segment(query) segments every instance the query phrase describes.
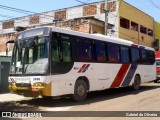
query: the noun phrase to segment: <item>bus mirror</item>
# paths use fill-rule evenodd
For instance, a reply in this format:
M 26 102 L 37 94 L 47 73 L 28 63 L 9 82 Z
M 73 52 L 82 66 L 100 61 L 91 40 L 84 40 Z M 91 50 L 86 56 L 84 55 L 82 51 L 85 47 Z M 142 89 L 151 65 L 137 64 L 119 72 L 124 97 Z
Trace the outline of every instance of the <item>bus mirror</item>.
M 8 56 L 8 49 L 6 45 L 6 56 Z
M 8 56 L 8 44 L 10 43 L 14 43 L 14 40 L 9 40 L 11 41 L 6 42 L 6 56 Z

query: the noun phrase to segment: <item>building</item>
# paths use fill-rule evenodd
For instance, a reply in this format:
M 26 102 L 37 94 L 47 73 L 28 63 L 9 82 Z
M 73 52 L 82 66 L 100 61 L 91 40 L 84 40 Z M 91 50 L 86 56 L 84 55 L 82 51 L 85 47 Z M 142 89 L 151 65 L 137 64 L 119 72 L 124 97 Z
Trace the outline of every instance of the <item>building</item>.
M 153 47 L 154 39 L 154 33 L 153 35 L 154 29 L 154 18 L 153 18 L 145 13 L 134 7 L 127 3 L 122 0 L 120 0 L 119 7 L 119 37 L 125 39 L 127 39 L 134 42 L 134 43 L 139 44 L 145 45 L 151 47 Z
M 104 28 L 105 14 L 104 5 L 105 7 L 104 1 L 100 1 L 102 2 L 98 2 L 77 6 L 51 11 L 43 13 L 35 14 L 18 18 L 8 20 L 0 22 L 0 49 L 0 55 L 5 55 L 6 47 L 5 43 L 9 40 L 14 39 L 15 39 L 17 32 L 13 30 L 15 27 L 19 27 L 19 26 L 23 27 L 30 28 L 38 26 L 50 25 L 67 28 L 78 31 L 89 33 L 99 33 L 104 34 Z M 110 0 L 108 3 L 108 12 L 109 10 L 108 19 L 108 35 L 125 39 L 132 41 L 137 44 L 140 44 L 152 47 L 155 40 L 154 37 L 154 18 L 148 15 L 122 0 Z M 12 51 L 12 45 L 8 46 L 9 50 Z M 11 55 L 11 52 L 8 54 Z
M 157 49 L 155 50 L 160 50 L 160 23 L 159 23 L 155 21 L 154 24 L 155 38 L 155 42 L 154 46 L 157 46 L 155 48 Z

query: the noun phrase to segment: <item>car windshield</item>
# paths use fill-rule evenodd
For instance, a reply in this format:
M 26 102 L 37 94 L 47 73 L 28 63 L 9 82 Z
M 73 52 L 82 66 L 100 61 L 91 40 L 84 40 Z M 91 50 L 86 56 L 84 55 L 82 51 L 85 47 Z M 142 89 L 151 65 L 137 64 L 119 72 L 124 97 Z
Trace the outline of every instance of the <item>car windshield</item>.
M 45 74 L 47 72 L 48 68 L 48 37 L 37 37 L 39 36 L 31 38 L 26 39 L 22 39 L 18 40 L 17 41 L 15 44 L 12 57 L 10 70 L 10 74 Z

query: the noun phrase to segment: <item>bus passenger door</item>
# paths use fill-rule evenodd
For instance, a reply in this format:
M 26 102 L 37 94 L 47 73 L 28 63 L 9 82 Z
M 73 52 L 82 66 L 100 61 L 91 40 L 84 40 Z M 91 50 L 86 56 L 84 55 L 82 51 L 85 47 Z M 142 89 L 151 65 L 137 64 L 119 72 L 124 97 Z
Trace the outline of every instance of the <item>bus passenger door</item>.
M 70 81 L 70 76 L 69 78 L 70 72 L 73 66 L 72 51 L 72 47 L 71 36 L 58 33 L 53 33 L 53 37 L 51 43 L 51 71 L 52 75 L 54 75 L 53 81 L 59 82 L 59 91 L 64 94 L 67 93 L 68 93 L 72 86 L 69 84 L 68 84 Z

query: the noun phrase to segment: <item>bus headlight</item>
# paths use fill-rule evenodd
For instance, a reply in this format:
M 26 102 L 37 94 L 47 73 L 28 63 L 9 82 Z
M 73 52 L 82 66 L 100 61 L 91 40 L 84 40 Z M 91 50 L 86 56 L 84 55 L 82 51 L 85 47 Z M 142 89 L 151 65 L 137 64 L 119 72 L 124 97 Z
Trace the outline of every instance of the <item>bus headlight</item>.
M 15 83 L 9 82 L 9 87 L 15 86 Z
M 44 83 L 40 82 L 36 82 L 38 83 L 34 83 L 33 86 L 34 87 L 44 87 Z

